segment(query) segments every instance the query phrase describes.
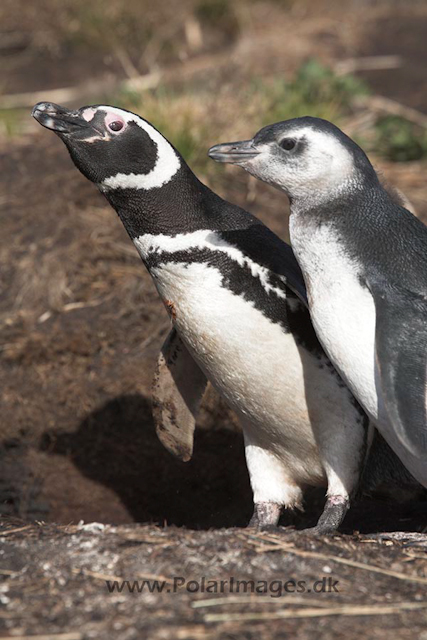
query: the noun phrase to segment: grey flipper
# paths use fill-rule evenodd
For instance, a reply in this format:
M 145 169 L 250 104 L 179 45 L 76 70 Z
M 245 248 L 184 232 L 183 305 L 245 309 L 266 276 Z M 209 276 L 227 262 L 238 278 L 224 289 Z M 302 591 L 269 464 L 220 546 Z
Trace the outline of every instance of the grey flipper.
M 377 288 L 370 286 L 374 298 L 376 310 L 376 355 L 379 372 L 379 381 L 384 400 L 385 407 L 399 440 L 413 455 L 419 458 L 424 457 L 427 452 L 426 372 L 427 362 L 427 302 L 424 297 L 406 290 L 387 287 L 383 285 Z
M 207 379 L 188 351 L 175 329 L 172 329 L 165 341 L 159 356 L 152 386 L 152 407 L 157 436 L 167 450 L 183 461 L 189 461 L 192 457 L 194 433 L 196 417 L 201 401 L 207 385 Z

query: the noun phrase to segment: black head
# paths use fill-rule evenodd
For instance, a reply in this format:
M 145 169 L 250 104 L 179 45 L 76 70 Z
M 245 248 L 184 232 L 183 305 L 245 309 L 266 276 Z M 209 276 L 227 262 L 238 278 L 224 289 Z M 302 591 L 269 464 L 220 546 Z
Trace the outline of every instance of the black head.
M 87 106 L 76 110 L 72 110 L 47 102 L 36 104 L 32 112 L 33 117 L 45 127 L 54 131 L 65 143 L 76 166 L 88 179 L 97 184 L 100 189 L 104 191 L 111 189 L 149 189 L 160 187 L 171 179 L 181 167 L 181 158 L 172 146 L 153 126 L 137 115 L 125 110 L 105 105 Z
M 362 149 L 332 123 L 318 118 L 302 117 L 263 127 L 251 140 L 215 145 L 208 152 L 210 157 L 219 162 L 237 164 L 256 177 L 286 192 L 291 199 L 319 197 L 323 199 L 346 188 L 354 188 L 369 180 L 376 179 L 375 171 Z
M 247 212 L 223 201 L 198 180 L 179 153 L 167 139 L 148 122 L 136 114 L 113 106 L 100 105 L 83 107 L 74 111 L 48 102 L 43 102 L 34 106 L 32 114 L 40 124 L 56 133 L 66 145 L 77 168 L 89 179 L 96 184 L 120 217 L 128 233 L 133 239 L 145 234 L 166 234 L 170 235 L 204 229 L 242 229 L 255 222 Z

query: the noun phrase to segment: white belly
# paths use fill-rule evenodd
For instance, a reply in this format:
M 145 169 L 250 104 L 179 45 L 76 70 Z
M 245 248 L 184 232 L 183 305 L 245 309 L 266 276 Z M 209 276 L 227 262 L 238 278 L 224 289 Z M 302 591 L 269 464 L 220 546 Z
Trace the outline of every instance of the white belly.
M 336 422 L 330 415 L 330 411 L 345 412 L 342 391 L 331 376 L 319 369 L 319 362 L 296 344 L 292 334 L 286 334 L 278 324 L 274 324 L 250 303 L 222 286 L 220 271 L 202 263 L 180 264 L 172 263 L 153 268 L 152 274 L 161 297 L 173 311 L 175 326 L 196 360 L 211 382 L 243 419 L 243 423 L 251 426 L 251 436 L 258 444 L 275 453 L 286 463 L 294 478 L 302 483 L 317 484 L 324 481 L 324 472 L 319 457 L 311 422 Z M 317 394 L 316 406 L 317 416 L 313 415 L 313 403 L 310 399 Z
M 293 247 L 303 273 L 306 284 L 311 316 L 316 332 L 326 351 L 351 388 L 372 418 L 378 421 L 378 397 L 376 385 L 375 342 L 375 308 L 373 299 L 369 291 L 362 287 L 358 279 L 359 266 L 345 254 L 333 231 L 325 225 L 318 228 L 304 228 L 304 223 L 292 216 L 290 228 Z
M 362 287 L 358 279 L 359 266 L 346 255 L 333 232 L 326 226 L 313 230 L 304 229 L 300 222 L 291 218 L 291 236 L 292 244 L 306 282 L 311 316 L 317 335 L 333 363 L 389 444 L 412 474 L 427 487 L 427 476 L 426 469 L 422 462 L 411 454 L 397 437 L 384 405 L 375 352 L 375 336 L 376 322 L 375 303 L 368 289 Z
M 376 383 L 375 342 L 375 305 L 370 292 L 362 287 L 348 264 L 343 263 L 334 269 L 334 265 L 328 265 L 328 271 L 317 271 L 307 276 L 307 288 L 312 320 L 318 336 L 328 354 L 372 418 L 377 421 L 379 417 L 379 401 Z

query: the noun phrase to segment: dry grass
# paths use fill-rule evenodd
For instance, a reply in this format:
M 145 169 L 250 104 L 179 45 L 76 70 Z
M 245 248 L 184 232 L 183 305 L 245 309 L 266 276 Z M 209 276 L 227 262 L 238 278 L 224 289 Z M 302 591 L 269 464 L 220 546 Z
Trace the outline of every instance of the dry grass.
M 248 536 L 245 543 L 237 530 L 197 532 L 174 528 L 163 529 L 150 526 L 71 526 L 37 525 L 25 530 L 5 524 L 5 530 L 11 532 L 4 539 L 3 565 L 16 564 L 22 570 L 4 574 L 8 603 L 2 621 L 5 631 L 15 629 L 19 623 L 23 638 L 34 630 L 49 637 L 80 633 L 83 640 L 96 634 L 108 637 L 119 632 L 134 640 L 147 634 L 157 640 L 233 638 L 258 638 L 264 640 L 272 637 L 319 638 L 367 636 L 385 640 L 391 636 L 408 639 L 422 632 L 426 618 L 426 605 L 421 585 L 407 583 L 404 594 L 396 577 L 369 571 L 361 578 L 360 568 L 347 565 L 333 566 L 336 559 L 356 552 L 364 565 L 369 566 L 374 551 L 377 564 L 385 570 L 400 564 L 402 551 L 398 545 L 368 547 L 357 544 L 358 539 L 336 536 L 330 541 L 284 532 L 282 541 L 293 552 L 276 554 L 260 548 L 255 553 Z M 326 574 L 338 583 L 338 593 L 290 593 L 285 591 L 278 597 L 272 589 L 268 596 L 253 592 L 225 590 L 218 594 L 192 590 L 186 586 L 192 580 L 231 580 L 245 584 L 266 580 L 273 585 L 280 585 L 290 578 L 306 580 L 307 586 Z M 146 580 L 165 582 L 166 592 L 143 590 L 139 593 L 109 593 L 105 581 Z M 41 596 L 56 616 L 44 616 L 39 604 Z M 183 576 L 187 582 L 174 588 L 174 576 Z M 314 552 L 318 552 L 308 562 L 306 554 Z M 222 550 L 218 564 L 218 549 Z

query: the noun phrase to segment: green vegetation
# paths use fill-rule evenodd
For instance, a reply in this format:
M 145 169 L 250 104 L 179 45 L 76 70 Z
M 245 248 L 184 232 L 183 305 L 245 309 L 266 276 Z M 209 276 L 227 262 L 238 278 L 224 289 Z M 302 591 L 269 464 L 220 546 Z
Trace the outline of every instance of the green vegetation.
M 427 158 L 427 131 L 397 116 L 383 116 L 370 112 L 361 99 L 369 92 L 368 86 L 355 75 L 338 73 L 316 59 L 307 60 L 291 77 L 260 73 L 267 67 L 261 38 L 260 51 L 246 48 L 252 32 L 256 38 L 257 20 L 265 13 L 272 22 L 282 11 L 286 18 L 293 8 L 305 6 L 301 16 L 315 0 L 160 0 L 154 3 L 150 0 L 42 0 L 30 4 L 27 0 L 0 3 L 0 12 L 5 34 L 18 34 L 18 48 L 4 57 L 5 67 L 10 64 L 11 73 L 32 75 L 29 90 L 36 90 L 57 87 L 89 82 L 91 78 L 112 77 L 105 85 L 119 87 L 105 97 L 94 91 L 82 98 L 82 102 L 117 104 L 137 111 L 150 120 L 180 149 L 187 160 L 199 172 L 205 173 L 219 170 L 206 156 L 206 149 L 215 142 L 247 137 L 266 124 L 300 116 L 309 115 L 325 118 L 348 130 L 367 151 L 390 161 L 403 162 Z M 130 93 L 120 89 L 120 76 L 131 77 L 163 70 L 170 80 L 156 89 Z M 27 130 L 28 109 L 0 110 L 0 136 L 16 136 Z M 22 83 L 11 90 L 5 75 L 1 88 L 5 94 L 27 90 Z M 260 57 L 261 65 L 251 73 L 251 55 Z M 242 50 L 231 48 L 242 37 Z M 79 73 L 67 74 L 73 67 Z M 293 23 L 290 15 L 289 29 Z
M 306 115 L 311 115 L 328 119 L 340 124 L 350 112 L 354 97 L 366 94 L 368 90 L 364 84 L 352 76 L 338 76 L 331 70 L 314 61 L 307 61 L 290 81 L 274 78 L 270 80 L 254 79 L 248 86 L 225 89 L 213 95 L 207 90 L 188 86 L 178 91 L 171 91 L 164 87 L 141 95 L 127 92 L 109 98 L 108 103 L 115 103 L 140 113 L 151 122 L 177 147 L 196 172 L 203 173 L 217 171 L 217 166 L 206 158 L 206 150 L 212 144 L 241 136 L 249 136 L 268 123 Z
M 319 117 L 338 122 L 349 114 L 354 98 L 361 95 L 365 95 L 369 92 L 367 86 L 353 75 L 339 76 L 334 71 L 314 60 L 310 60 L 300 67 L 292 81 L 286 82 L 276 80 L 271 83 L 258 82 L 255 89 L 266 95 L 267 102 L 266 107 L 262 115 L 263 124 L 308 115 Z
M 411 123 L 399 116 L 383 116 L 377 120 L 375 128 L 375 147 L 377 154 L 389 160 L 395 162 L 404 162 L 418 160 L 427 157 L 427 132 L 421 127 Z
M 5 136 L 10 137 L 16 136 L 20 134 L 22 130 L 22 126 L 23 118 L 28 116 L 27 110 L 19 109 L 4 109 L 0 111 L 0 134 Z
M 309 60 L 300 67 L 293 78 L 257 78 L 236 86 L 232 83 L 219 87 L 190 82 L 173 89 L 163 86 L 156 89 L 142 92 L 119 91 L 109 96 L 92 96 L 91 102 L 105 102 L 134 110 L 153 123 L 180 151 L 195 171 L 206 176 L 221 169 L 207 158 L 206 151 L 209 146 L 217 142 L 251 136 L 264 125 L 286 119 L 307 115 L 317 116 L 333 121 L 345 129 L 348 118 L 355 114 L 355 100 L 368 94 L 370 89 L 361 81 L 353 75 L 338 75 L 331 69 L 314 60 Z M 363 137 L 355 136 L 365 149 L 391 161 L 402 162 L 427 158 L 427 131 L 397 116 L 378 116 L 369 130 L 363 132 Z M 0 125 L 2 132 L 11 136 L 19 133 L 23 111 L 0 111 Z M 226 0 L 204 0 L 198 7 L 204 18 L 214 21 L 220 18 L 223 6 L 227 5 Z M 93 9 L 88 6 L 87 23 Z
M 367 85 L 353 75 L 337 75 L 334 71 L 314 60 L 310 60 L 303 64 L 291 80 L 254 78 L 248 85 L 229 89 L 212 95 L 209 90 L 190 85 L 173 91 L 164 87 L 143 94 L 124 92 L 109 98 L 109 103 L 115 103 L 140 113 L 154 124 L 180 151 L 195 171 L 205 175 L 218 171 L 218 166 L 207 159 L 206 150 L 212 144 L 241 137 L 249 137 L 264 125 L 286 119 L 308 115 L 325 118 L 345 128 L 346 120 L 353 112 L 355 99 L 370 93 Z M 392 116 L 382 116 L 377 119 L 366 137 L 356 136 L 357 141 L 369 152 L 374 150 L 376 155 L 391 161 L 401 162 L 421 159 L 427 156 L 427 132 L 400 117 Z

